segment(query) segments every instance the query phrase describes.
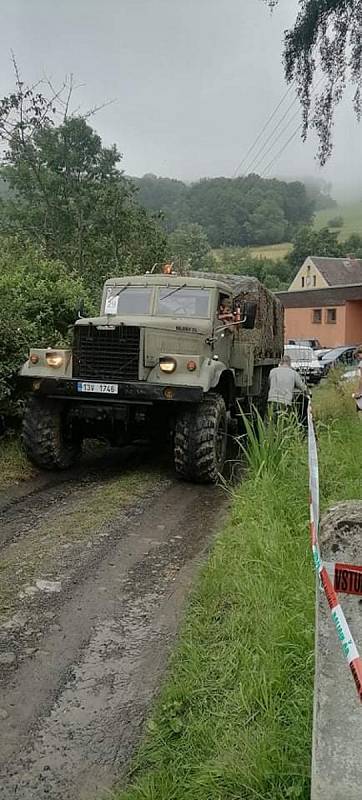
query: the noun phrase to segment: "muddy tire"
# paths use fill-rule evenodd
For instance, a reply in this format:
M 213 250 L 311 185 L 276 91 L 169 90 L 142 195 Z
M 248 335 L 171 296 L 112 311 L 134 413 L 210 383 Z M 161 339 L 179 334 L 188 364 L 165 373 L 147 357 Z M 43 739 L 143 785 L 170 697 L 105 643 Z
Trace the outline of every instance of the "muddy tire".
M 51 399 L 32 396 L 27 402 L 24 413 L 22 429 L 22 443 L 28 458 L 39 468 L 49 470 L 63 470 L 69 468 L 79 459 L 81 452 L 81 440 L 73 438 L 71 433 L 66 431 L 64 407 L 62 403 Z
M 227 416 L 225 403 L 221 395 L 214 393 L 209 393 L 203 402 L 195 408 L 183 412 L 178 418 L 175 429 L 174 446 L 174 460 L 176 472 L 179 478 L 198 483 L 215 483 L 224 466 L 227 440 Z

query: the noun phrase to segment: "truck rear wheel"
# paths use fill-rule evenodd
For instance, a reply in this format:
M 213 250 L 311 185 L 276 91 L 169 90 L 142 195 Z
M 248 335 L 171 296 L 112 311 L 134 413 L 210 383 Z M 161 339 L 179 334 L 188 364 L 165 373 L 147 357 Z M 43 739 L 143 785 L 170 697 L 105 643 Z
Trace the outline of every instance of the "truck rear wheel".
M 205 398 L 204 402 L 195 408 L 183 412 L 178 419 L 175 428 L 174 451 L 174 462 L 177 475 L 182 479 L 200 483 L 215 483 L 224 465 L 226 455 L 227 433 L 227 415 L 224 399 L 216 393 L 209 393 Z
M 66 417 L 63 403 L 54 400 L 32 396 L 28 401 L 24 413 L 22 431 L 22 442 L 27 455 L 34 464 L 42 469 L 53 470 L 62 470 L 70 467 L 79 459 L 81 452 L 81 438 L 76 439 L 66 424 Z

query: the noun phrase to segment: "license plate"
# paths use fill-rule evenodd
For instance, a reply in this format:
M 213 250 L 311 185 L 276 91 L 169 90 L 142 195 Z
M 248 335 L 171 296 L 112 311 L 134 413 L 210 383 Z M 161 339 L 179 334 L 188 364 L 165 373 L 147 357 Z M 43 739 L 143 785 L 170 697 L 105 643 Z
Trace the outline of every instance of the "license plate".
M 80 392 L 91 393 L 118 394 L 118 385 L 116 384 L 101 383 L 85 382 L 77 382 L 77 390 Z

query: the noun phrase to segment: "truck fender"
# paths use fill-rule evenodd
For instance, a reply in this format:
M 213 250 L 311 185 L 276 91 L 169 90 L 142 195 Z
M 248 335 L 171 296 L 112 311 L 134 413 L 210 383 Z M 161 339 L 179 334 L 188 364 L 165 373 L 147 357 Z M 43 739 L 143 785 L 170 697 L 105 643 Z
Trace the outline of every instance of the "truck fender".
M 200 374 L 202 384 L 204 392 L 207 392 L 220 386 L 222 394 L 228 406 L 231 402 L 235 395 L 235 378 L 234 371 L 227 368 L 225 364 L 220 361 L 208 360 L 203 363 Z

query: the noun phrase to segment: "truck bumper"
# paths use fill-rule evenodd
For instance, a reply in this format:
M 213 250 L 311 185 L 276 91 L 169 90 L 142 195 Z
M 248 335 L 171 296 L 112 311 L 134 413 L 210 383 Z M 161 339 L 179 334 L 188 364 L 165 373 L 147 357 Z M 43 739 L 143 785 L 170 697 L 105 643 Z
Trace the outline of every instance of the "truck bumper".
M 63 400 L 102 403 L 109 405 L 113 405 L 129 403 L 136 404 L 150 404 L 162 402 L 196 403 L 202 401 L 204 394 L 202 387 L 187 387 L 163 384 L 153 384 L 141 382 L 118 383 L 118 392 L 114 394 L 79 391 L 78 384 L 86 382 L 84 380 L 55 378 L 23 378 L 21 380 L 24 389 L 34 394 Z

